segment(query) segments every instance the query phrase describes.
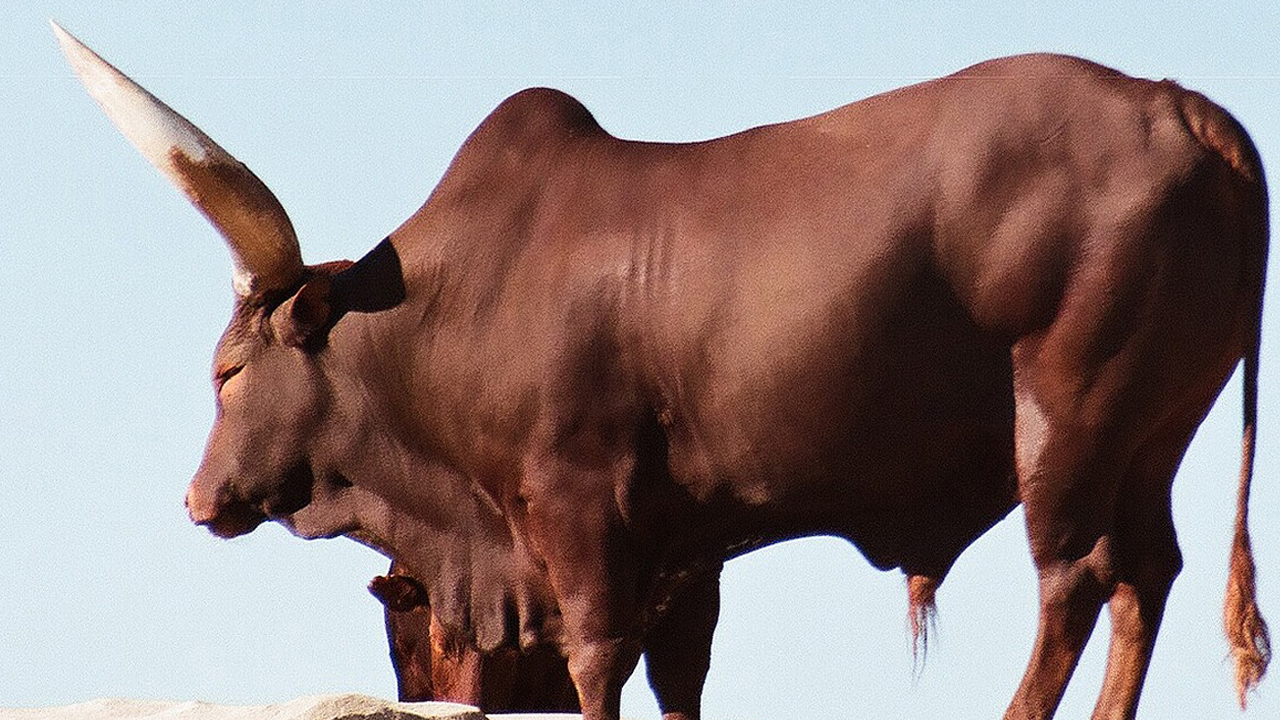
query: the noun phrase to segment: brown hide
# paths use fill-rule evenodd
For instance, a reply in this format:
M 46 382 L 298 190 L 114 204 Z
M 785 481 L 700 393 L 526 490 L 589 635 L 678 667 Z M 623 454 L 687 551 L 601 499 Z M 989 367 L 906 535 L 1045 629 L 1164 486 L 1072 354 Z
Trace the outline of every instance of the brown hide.
M 471 135 L 423 208 L 359 263 L 344 271 L 308 268 L 294 286 L 243 294 L 214 358 L 219 413 L 187 501 L 194 520 L 227 537 L 277 519 L 305 537 L 346 534 L 391 554 L 424 589 L 444 642 L 482 652 L 555 645 L 566 652 L 586 720 L 616 720 L 622 684 L 643 653 L 667 720 L 695 718 L 718 605 L 717 572 L 724 559 L 785 538 L 822 533 L 848 538 L 877 566 L 906 572 L 914 604 L 925 607 L 960 552 L 1021 501 L 1041 589 L 1040 629 L 1007 719 L 1051 717 L 1104 603 L 1111 614 L 1111 651 L 1095 717 L 1133 717 L 1167 595 L 1181 564 L 1170 509 L 1170 485 L 1187 444 L 1228 377 L 1243 358 L 1245 440 L 1226 620 L 1243 694 L 1264 672 L 1270 648 L 1253 594 L 1246 516 L 1254 443 L 1261 302 L 1267 247 L 1266 188 L 1250 139 L 1224 110 L 1173 83 L 1136 80 L 1077 58 L 1037 55 L 1000 59 L 814 116 L 691 145 L 632 142 L 610 137 L 578 102 L 557 91 L 534 89 L 509 98 Z

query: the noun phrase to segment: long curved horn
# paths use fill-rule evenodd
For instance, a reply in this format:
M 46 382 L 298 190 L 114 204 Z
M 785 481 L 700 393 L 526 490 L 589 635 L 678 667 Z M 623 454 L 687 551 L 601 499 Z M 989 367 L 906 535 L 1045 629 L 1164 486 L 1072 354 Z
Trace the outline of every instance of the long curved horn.
M 65 56 L 89 92 L 125 137 L 158 169 L 174 183 L 226 239 L 235 263 L 234 286 L 238 295 L 246 297 L 293 286 L 301 278 L 304 268 L 295 231 L 284 209 L 268 188 L 245 166 L 207 137 L 202 131 L 115 68 L 58 25 L 50 21 Z

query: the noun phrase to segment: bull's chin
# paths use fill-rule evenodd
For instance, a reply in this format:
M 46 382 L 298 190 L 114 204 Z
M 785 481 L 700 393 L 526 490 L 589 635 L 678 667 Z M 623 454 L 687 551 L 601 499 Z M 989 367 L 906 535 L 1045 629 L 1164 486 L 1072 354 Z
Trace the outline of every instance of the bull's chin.
M 273 518 L 296 536 L 307 540 L 320 539 L 330 539 L 352 532 L 357 526 L 347 513 L 328 508 L 320 503 L 311 503 L 294 512 Z

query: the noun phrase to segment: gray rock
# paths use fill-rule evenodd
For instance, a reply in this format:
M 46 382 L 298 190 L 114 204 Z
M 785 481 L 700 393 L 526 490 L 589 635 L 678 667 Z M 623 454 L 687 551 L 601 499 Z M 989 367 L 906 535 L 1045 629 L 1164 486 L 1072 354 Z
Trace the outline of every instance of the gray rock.
M 99 699 L 67 706 L 24 709 L 0 709 L 0 720 L 486 720 L 485 716 L 472 706 L 439 702 L 399 703 L 356 694 L 304 697 L 283 703 L 257 706 L 227 706 L 195 701 L 177 702 L 117 699 Z

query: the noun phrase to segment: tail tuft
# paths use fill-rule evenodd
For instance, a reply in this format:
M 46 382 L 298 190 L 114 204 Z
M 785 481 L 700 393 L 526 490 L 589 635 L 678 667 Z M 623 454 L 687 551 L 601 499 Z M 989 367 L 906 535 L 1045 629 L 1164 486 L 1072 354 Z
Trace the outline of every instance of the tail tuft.
M 1265 673 L 1271 657 L 1270 639 L 1267 624 L 1260 614 L 1255 597 L 1255 569 L 1247 534 L 1236 533 L 1231 554 L 1229 578 L 1224 613 L 1224 626 L 1235 664 L 1236 684 L 1239 701 L 1242 709 L 1246 706 L 1248 692 L 1257 686 Z

